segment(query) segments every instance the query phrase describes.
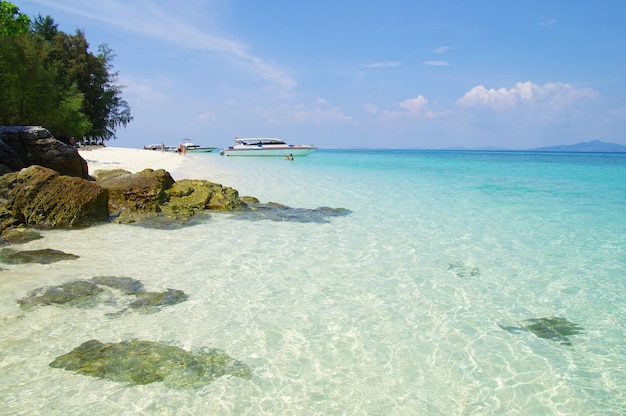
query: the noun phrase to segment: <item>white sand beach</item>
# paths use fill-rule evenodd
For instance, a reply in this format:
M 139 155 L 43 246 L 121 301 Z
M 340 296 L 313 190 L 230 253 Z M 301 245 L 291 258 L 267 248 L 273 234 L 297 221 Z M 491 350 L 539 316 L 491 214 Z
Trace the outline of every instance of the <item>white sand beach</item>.
M 79 153 L 88 163 L 89 174 L 93 175 L 99 170 L 123 169 L 133 173 L 139 172 L 148 168 L 155 169 L 163 169 L 169 172 L 175 180 L 186 179 L 204 179 L 215 180 L 219 178 L 223 179 L 224 171 L 216 164 L 207 164 L 206 156 L 190 154 L 181 155 L 177 153 L 118 147 L 99 147 L 86 149 L 78 149 Z
M 89 149 L 79 149 L 79 154 L 87 161 L 90 175 L 99 170 L 124 169 L 133 173 L 138 172 L 147 168 L 158 169 L 164 169 L 172 174 L 180 169 L 185 161 L 185 157 L 175 153 L 117 147 L 100 147 Z

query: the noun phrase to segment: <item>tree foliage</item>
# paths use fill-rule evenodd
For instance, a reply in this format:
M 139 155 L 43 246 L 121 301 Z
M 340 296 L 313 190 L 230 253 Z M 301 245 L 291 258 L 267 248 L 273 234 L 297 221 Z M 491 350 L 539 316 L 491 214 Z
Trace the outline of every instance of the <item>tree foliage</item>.
M 43 125 L 57 136 L 92 137 L 106 140 L 114 138 L 116 130 L 127 125 L 132 119 L 128 103 L 121 98 L 122 87 L 117 84 L 118 73 L 113 70 L 112 61 L 115 55 L 107 45 L 100 45 L 96 54 L 91 53 L 84 33 L 80 29 L 70 35 L 59 30 L 52 18 L 39 16 L 32 22 L 26 17 L 26 31 L 14 22 L 24 22 L 17 8 L 10 3 L 0 0 L 0 89 L 0 124 L 11 125 Z
M 27 32 L 29 28 L 30 20 L 27 16 L 19 12 L 19 10 L 17 6 L 6 1 L 0 1 L 0 38 Z

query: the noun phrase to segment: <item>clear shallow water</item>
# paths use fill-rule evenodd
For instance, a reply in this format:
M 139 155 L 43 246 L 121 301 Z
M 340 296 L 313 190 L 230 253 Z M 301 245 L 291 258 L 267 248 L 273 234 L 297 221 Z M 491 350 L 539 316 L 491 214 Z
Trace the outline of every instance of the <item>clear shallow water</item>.
M 626 155 L 388 151 L 321 151 L 293 162 L 280 159 L 221 158 L 218 154 L 188 156 L 187 176 L 208 179 L 239 189 L 240 194 L 301 208 L 346 207 L 353 212 L 323 224 L 232 220 L 228 215 L 213 214 L 207 223 L 177 231 L 150 230 L 120 225 L 106 225 L 83 230 L 45 232 L 45 238 L 19 247 L 24 249 L 53 248 L 80 255 L 81 259 L 47 265 L 8 266 L 0 274 L 0 411 L 4 414 L 343 414 L 394 415 L 419 414 L 624 414 L 626 407 Z M 200 389 L 174 390 L 157 383 L 133 388 L 48 367 L 51 361 L 93 337 L 107 343 L 136 338 L 170 343 L 191 350 L 214 346 L 252 367 L 251 380 L 225 376 Z M 151 315 L 132 313 L 111 317 L 115 304 L 94 308 L 44 307 L 23 312 L 15 302 L 33 288 L 101 275 L 125 275 L 141 280 L 148 290 L 183 289 L 191 299 Z M 581 334 L 571 336 L 571 347 L 524 332 L 515 335 L 498 326 L 520 326 L 523 319 L 560 316 L 585 328 Z

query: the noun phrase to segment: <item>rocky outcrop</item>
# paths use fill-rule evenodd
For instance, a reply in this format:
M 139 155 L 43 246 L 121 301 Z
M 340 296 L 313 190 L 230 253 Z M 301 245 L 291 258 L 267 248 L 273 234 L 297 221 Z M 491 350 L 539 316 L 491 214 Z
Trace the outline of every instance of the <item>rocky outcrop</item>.
M 53 228 L 80 227 L 107 220 L 109 215 L 108 206 L 108 192 L 94 183 L 86 180 L 74 177 L 61 175 L 52 169 L 34 165 L 22 170 L 16 175 L 14 183 L 8 183 L 8 201 L 6 205 L 6 209 L 13 219 L 22 224 L 42 228 Z
M 238 191 L 232 188 L 204 180 L 193 180 L 186 179 L 176 182 L 167 192 L 169 197 L 167 205 L 162 208 L 166 211 L 173 212 L 197 211 L 205 209 L 223 211 L 231 210 L 245 207 L 245 203 L 239 197 Z
M 169 173 L 162 169 L 155 170 L 151 169 L 147 169 L 137 173 L 131 173 L 125 170 L 117 169 L 118 170 L 98 171 L 96 178 L 96 184 L 108 190 L 109 196 L 109 206 L 112 212 L 130 211 L 151 212 L 156 213 L 161 211 L 160 206 L 166 202 L 168 198 L 166 191 L 171 188 L 175 182 Z
M 172 229 L 202 221 L 207 215 L 198 215 L 210 211 L 232 211 L 240 214 L 237 219 L 310 222 L 327 222 L 327 217 L 348 214 L 348 210 L 322 207 L 314 210 L 294 209 L 277 204 L 260 204 L 256 198 L 239 196 L 237 190 L 204 180 L 193 180 L 187 179 L 175 182 L 169 173 L 162 169 L 147 169 L 137 173 L 120 170 L 98 171 L 95 180 L 89 176 L 87 163 L 78 153 L 74 147 L 52 137 L 49 131 L 42 127 L 0 127 L 0 208 L 0 232 L 19 226 L 46 228 L 80 227 L 107 220 L 112 216 L 117 223 L 133 223 L 153 228 Z M 0 243 L 8 242 L 8 239 L 0 239 Z
M 238 192 L 234 189 L 204 180 L 182 180 L 175 182 L 168 172 L 161 169 L 157 170 L 147 169 L 135 174 L 124 170 L 97 171 L 96 184 L 108 190 L 111 215 L 116 216 L 116 222 L 127 223 L 149 223 L 151 227 L 165 228 L 174 223 L 183 225 L 188 223 L 189 218 L 207 210 L 217 210 L 222 211 L 242 209 L 247 206 L 239 197 Z
M 0 126 L 0 175 L 10 172 L 18 171 L 23 168 L 33 165 L 38 165 L 46 167 L 65 175 L 87 179 L 89 178 L 87 162 L 82 158 L 74 147 L 54 138 L 47 129 L 37 126 Z

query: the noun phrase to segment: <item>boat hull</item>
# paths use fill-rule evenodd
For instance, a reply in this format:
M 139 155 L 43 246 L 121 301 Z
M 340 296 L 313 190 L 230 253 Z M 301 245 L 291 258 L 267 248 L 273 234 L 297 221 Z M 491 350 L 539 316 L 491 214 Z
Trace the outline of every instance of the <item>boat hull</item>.
M 201 147 L 197 148 L 187 148 L 186 151 L 188 153 L 206 153 L 214 151 L 217 148 L 215 147 Z
M 211 152 L 218 148 L 214 147 L 201 147 L 195 148 L 187 147 L 186 149 L 186 153 L 204 153 Z M 169 146 L 165 148 L 166 153 L 167 152 L 179 152 L 179 148 L 175 146 Z

